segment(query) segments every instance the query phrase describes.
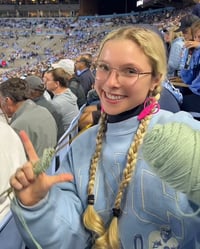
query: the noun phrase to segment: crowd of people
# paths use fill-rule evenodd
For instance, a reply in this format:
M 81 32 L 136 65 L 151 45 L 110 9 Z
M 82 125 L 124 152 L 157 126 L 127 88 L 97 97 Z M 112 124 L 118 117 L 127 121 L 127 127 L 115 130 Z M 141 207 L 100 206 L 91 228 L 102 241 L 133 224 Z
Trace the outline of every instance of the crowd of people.
M 140 23 L 146 23 L 156 25 L 160 30 L 169 25 L 178 25 L 180 18 L 191 10 L 189 8 L 181 10 L 167 9 L 169 8 L 152 11 L 145 11 L 140 13 L 134 12 L 118 15 L 114 14 L 109 16 L 102 16 L 71 18 L 38 18 L 22 19 L 18 18 L 14 19 L 1 19 L 0 24 L 1 44 L 3 52 L 0 59 L 8 60 L 8 65 L 7 69 L 2 71 L 1 78 L 7 77 L 15 75 L 25 74 L 48 67 L 48 65 L 62 58 L 74 59 L 80 54 L 84 52 L 89 52 L 95 57 L 98 51 L 99 43 L 105 36 L 108 32 L 115 28 L 126 25 L 130 25 Z M 48 38 L 53 37 L 51 40 Z
M 0 241 L 3 248 L 31 249 L 35 248 L 52 249 L 86 248 L 105 249 L 154 248 L 187 249 L 200 249 L 200 232 L 199 203 L 186 191 L 180 191 L 180 185 L 171 184 L 173 176 L 168 172 L 164 175 L 155 173 L 154 160 L 150 161 L 147 151 L 144 158 L 145 138 L 154 127 L 175 123 L 189 127 L 187 131 L 189 136 L 191 130 L 200 133 L 200 124 L 198 118 L 193 113 L 200 113 L 200 87 L 199 83 L 200 67 L 200 19 L 193 9 L 182 10 L 171 9 L 147 13 L 137 14 L 114 15 L 109 17 L 77 18 L 73 23 L 71 19 L 60 23 L 56 20 L 32 20 L 27 25 L 25 20 L 19 20 L 4 22 L 4 27 L 14 28 L 23 22 L 33 40 L 36 35 L 36 28 L 39 24 L 42 31 L 54 28 L 65 30 L 65 41 L 59 52 L 50 48 L 45 57 L 40 56 L 42 48 L 35 42 L 31 43 L 37 51 L 36 61 L 24 59 L 23 65 L 4 69 L 1 73 L 0 93 L 1 121 L 2 138 L 1 142 L 4 178 L 0 187 L 0 225 Z M 52 164 L 59 160 L 56 156 L 52 158 L 43 152 L 49 148 L 55 149 L 64 136 L 69 136 L 67 145 L 63 151 L 64 155 L 54 171 L 46 171 L 41 168 L 46 162 L 52 161 L 48 168 L 55 168 Z M 156 167 L 163 167 L 158 161 L 164 158 L 172 165 L 176 163 L 175 157 L 165 157 L 165 150 L 159 151 L 160 155 L 155 155 Z M 71 124 L 78 116 L 79 122 L 76 127 L 79 134 L 71 139 L 68 132 Z M 16 31 L 14 37 L 17 54 L 23 53 L 23 49 Z M 159 142 L 152 144 L 152 151 L 156 152 Z M 187 151 L 183 150 L 181 156 L 187 156 Z M 11 148 L 5 143 L 6 139 L 8 143 L 13 143 Z M 6 169 L 11 164 L 12 168 L 5 173 Z M 181 85 L 172 85 L 179 80 Z M 187 171 L 189 177 L 195 173 Z M 193 141 L 188 146 L 196 146 Z M 4 40 L 2 45 L 7 46 Z

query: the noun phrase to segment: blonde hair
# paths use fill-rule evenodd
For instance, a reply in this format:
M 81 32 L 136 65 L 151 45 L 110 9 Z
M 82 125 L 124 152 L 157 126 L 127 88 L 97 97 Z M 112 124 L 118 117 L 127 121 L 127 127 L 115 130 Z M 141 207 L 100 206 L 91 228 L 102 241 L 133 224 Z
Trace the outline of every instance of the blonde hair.
M 127 162 L 123 172 L 122 178 L 114 204 L 112 220 L 108 229 L 106 229 L 103 220 L 94 208 L 94 204 L 95 200 L 94 195 L 94 190 L 96 173 L 99 161 L 102 151 L 102 146 L 106 132 L 107 122 L 107 115 L 103 112 L 100 119 L 99 128 L 96 140 L 96 149 L 92 157 L 89 176 L 88 189 L 88 205 L 83 216 L 83 220 L 85 227 L 93 233 L 94 237 L 94 243 L 93 248 L 98 249 L 116 249 L 120 248 L 119 234 L 118 229 L 118 219 L 121 214 L 121 203 L 124 192 L 132 178 L 135 169 L 139 147 L 141 144 L 151 118 L 151 114 L 142 119 L 129 149 L 127 157 Z M 125 27 L 114 31 L 109 34 L 102 43 L 100 48 L 100 52 L 107 41 L 117 39 L 128 39 L 138 44 L 148 58 L 152 67 L 153 77 L 160 77 L 160 85 L 149 94 L 157 100 L 160 98 L 161 84 L 162 80 L 165 78 L 166 72 L 166 58 L 164 44 L 160 37 L 153 31 L 142 27 Z
M 166 75 L 167 69 L 167 59 L 166 57 L 164 41 L 162 39 L 160 35 L 159 35 L 154 31 L 144 27 L 136 26 L 132 26 L 130 27 L 126 27 L 115 30 L 108 34 L 101 44 L 99 52 L 99 56 L 101 53 L 101 51 L 107 41 L 115 39 L 125 39 L 130 40 L 137 44 L 143 51 L 145 55 L 149 58 L 149 61 L 152 67 L 152 75 L 156 77 L 160 75 L 162 76 L 160 80 L 162 82 L 164 79 Z
M 176 38 L 180 37 L 183 37 L 183 35 L 181 31 L 180 32 L 176 32 L 176 30 L 179 28 L 175 26 L 176 27 L 172 27 L 169 31 L 169 33 L 171 41 L 172 43 Z

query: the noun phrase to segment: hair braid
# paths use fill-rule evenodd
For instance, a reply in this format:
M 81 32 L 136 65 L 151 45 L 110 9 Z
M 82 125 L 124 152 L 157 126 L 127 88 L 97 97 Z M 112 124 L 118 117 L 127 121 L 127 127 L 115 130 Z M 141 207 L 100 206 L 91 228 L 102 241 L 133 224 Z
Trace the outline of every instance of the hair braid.
M 148 126 L 151 116 L 152 115 L 148 116 L 144 119 L 141 122 L 138 129 L 133 141 L 129 149 L 127 159 L 127 163 L 125 168 L 123 172 L 123 177 L 121 183 L 120 182 L 118 193 L 116 197 L 115 202 L 114 208 L 120 211 L 120 207 L 124 191 L 126 189 L 132 178 L 133 173 L 135 169 L 137 158 L 139 146 L 140 146 L 142 142 Z M 104 236 L 106 237 L 109 244 L 110 248 L 111 249 L 117 249 L 120 247 L 118 225 L 118 217 L 114 216 L 110 224 L 109 228 Z
M 100 121 L 99 131 L 98 132 L 96 142 L 96 149 L 93 156 L 91 161 L 91 165 L 89 174 L 88 191 L 88 197 L 93 196 L 94 198 L 94 188 L 96 173 L 98 165 L 98 164 L 101 154 L 103 139 L 106 131 L 107 121 L 107 115 L 104 113 L 102 113 Z M 84 213 L 83 217 L 83 221 L 86 228 L 94 232 L 96 238 L 96 236 L 100 236 L 105 233 L 105 229 L 103 220 L 102 219 L 97 213 L 94 208 L 94 201 L 93 199 L 93 203 L 88 203 L 88 205 Z
M 157 102 L 160 98 L 160 94 L 162 90 L 162 87 L 160 86 L 156 86 L 158 87 L 155 87 L 153 91 L 150 92 L 150 96 L 153 96 L 156 100 Z

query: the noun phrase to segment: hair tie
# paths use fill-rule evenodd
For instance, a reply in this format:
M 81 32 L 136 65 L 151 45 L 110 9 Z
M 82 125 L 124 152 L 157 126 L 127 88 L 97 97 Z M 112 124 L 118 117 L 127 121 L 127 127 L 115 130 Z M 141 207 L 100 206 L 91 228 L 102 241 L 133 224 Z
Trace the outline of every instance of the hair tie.
M 114 208 L 112 209 L 113 215 L 113 216 L 119 218 L 121 216 L 122 212 L 120 208 Z
M 88 205 L 94 205 L 94 195 L 92 194 L 90 195 L 88 195 Z
M 146 117 L 147 116 L 151 114 L 154 114 L 158 112 L 160 108 L 160 106 L 158 102 L 157 102 L 155 98 L 151 97 L 149 97 L 145 100 L 144 104 L 144 108 L 138 116 L 139 117 L 137 117 L 139 121 L 140 121 Z

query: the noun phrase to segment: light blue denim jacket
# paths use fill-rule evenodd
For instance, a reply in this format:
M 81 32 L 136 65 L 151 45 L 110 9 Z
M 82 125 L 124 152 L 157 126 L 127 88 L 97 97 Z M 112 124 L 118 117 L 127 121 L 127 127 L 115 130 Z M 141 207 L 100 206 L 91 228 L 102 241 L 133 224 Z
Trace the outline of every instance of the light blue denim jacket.
M 172 77 L 177 76 L 176 73 L 177 71 L 177 74 L 180 69 L 181 61 L 181 59 L 183 54 L 184 46 L 184 41 L 183 37 L 178 37 L 172 42 L 169 55 L 168 62 L 168 77 Z
M 189 49 L 185 49 L 182 63 L 182 67 L 183 67 L 180 72 L 181 79 L 187 84 L 188 84 L 191 91 L 195 94 L 200 95 L 200 47 L 195 49 L 194 49 L 190 59 L 189 64 L 187 68 L 183 65 L 185 65 L 189 55 Z

